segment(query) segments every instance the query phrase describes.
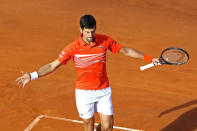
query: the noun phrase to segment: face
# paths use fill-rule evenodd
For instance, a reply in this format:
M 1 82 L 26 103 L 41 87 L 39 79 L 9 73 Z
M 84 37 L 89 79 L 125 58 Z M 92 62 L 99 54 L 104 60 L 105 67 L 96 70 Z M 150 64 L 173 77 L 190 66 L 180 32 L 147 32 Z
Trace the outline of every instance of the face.
M 89 29 L 87 28 L 82 29 L 84 30 L 80 29 L 80 30 L 83 35 L 83 37 L 82 37 L 85 42 L 89 43 L 94 42 L 95 34 L 96 30 L 95 26 L 94 28 Z

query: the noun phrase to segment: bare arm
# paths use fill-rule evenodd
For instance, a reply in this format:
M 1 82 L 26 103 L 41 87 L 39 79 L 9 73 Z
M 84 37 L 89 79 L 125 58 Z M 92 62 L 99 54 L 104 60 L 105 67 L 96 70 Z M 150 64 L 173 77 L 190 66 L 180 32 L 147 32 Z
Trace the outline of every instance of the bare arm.
M 134 49 L 125 47 L 122 47 L 121 51 L 120 49 L 120 53 L 125 54 L 123 55 L 131 57 L 136 58 L 143 59 L 144 58 L 144 54 Z
M 144 59 L 144 54 L 134 49 L 125 47 L 121 47 L 123 48 L 120 50 L 120 53 L 125 54 L 123 55 L 131 57 L 135 58 Z M 161 65 L 160 62 L 159 58 L 152 58 L 152 63 L 153 61 L 155 65 Z
M 50 63 L 45 65 L 38 69 L 37 74 L 38 72 L 38 77 L 41 77 L 46 75 L 56 70 L 61 64 L 58 60 L 56 60 Z M 22 72 L 23 74 L 24 75 L 16 79 L 17 83 L 20 87 L 24 87 L 25 85 L 31 81 L 31 79 L 30 74 L 26 72 Z
M 61 64 L 58 60 L 56 60 L 52 62 L 41 67 L 37 72 L 39 77 L 45 76 L 46 75 L 56 70 Z

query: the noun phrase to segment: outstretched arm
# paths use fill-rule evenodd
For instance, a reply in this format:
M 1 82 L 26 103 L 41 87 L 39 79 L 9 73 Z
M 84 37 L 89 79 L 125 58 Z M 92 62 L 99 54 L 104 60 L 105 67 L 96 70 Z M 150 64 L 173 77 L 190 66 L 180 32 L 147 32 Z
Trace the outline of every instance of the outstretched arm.
M 144 58 L 144 54 L 138 51 L 131 48 L 128 48 L 123 46 L 121 50 L 120 49 L 120 53 L 125 54 L 123 55 L 135 58 L 143 59 Z
M 56 69 L 62 64 L 57 60 L 56 60 L 52 62 L 43 66 L 38 70 L 36 72 L 32 72 L 34 73 L 34 75 L 38 75 L 35 77 L 41 77 L 46 75 L 54 71 L 56 70 L 54 69 Z M 24 88 L 24 86 L 32 80 L 34 79 L 30 77 L 33 77 L 33 75 L 31 75 L 30 74 L 26 72 L 22 72 L 23 74 L 24 75 L 16 79 L 17 83 L 19 86 Z
M 121 50 L 120 49 L 120 53 L 125 54 L 123 55 L 135 58 L 143 59 L 150 62 L 154 62 L 156 65 L 160 65 L 160 61 L 159 58 L 153 58 L 149 56 L 145 55 L 142 53 L 134 49 L 125 47 L 123 46 Z

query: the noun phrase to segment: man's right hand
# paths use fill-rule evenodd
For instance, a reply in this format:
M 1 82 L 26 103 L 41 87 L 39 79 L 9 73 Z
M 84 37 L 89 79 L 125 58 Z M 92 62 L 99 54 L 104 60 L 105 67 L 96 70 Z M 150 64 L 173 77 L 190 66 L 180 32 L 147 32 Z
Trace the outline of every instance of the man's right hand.
M 30 74 L 26 72 L 21 71 L 23 72 L 20 73 L 24 74 L 22 76 L 16 79 L 17 85 L 20 85 L 18 86 L 24 88 L 26 84 L 27 84 L 31 81 Z

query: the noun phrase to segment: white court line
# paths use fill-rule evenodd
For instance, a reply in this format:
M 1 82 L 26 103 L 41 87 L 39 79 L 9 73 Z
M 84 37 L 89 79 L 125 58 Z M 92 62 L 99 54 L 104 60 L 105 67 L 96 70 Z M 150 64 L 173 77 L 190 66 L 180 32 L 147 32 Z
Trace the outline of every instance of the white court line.
M 32 123 L 30 123 L 30 125 L 23 131 L 30 131 L 40 120 L 40 119 L 44 117 L 44 115 L 39 115 L 41 116 L 36 117 Z
M 46 118 L 58 120 L 69 121 L 70 122 L 83 124 L 83 121 L 75 120 L 64 118 L 51 116 L 45 115 L 38 115 L 40 116 L 36 117 L 24 131 L 31 131 L 31 129 L 41 120 L 39 119 Z M 118 129 L 128 131 L 142 131 L 144 130 L 133 129 L 124 127 L 114 126 L 113 127 L 114 129 Z M 96 127 L 98 124 L 99 123 L 95 123 Z

